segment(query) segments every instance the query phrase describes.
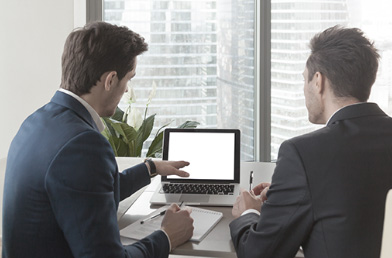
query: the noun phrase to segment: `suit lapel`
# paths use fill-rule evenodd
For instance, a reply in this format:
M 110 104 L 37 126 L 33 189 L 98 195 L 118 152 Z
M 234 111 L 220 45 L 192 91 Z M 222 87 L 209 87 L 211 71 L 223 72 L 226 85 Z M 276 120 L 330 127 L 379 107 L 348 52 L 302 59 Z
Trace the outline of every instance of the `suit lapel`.
M 72 110 L 81 118 L 88 124 L 97 131 L 99 132 L 99 130 L 97 126 L 92 117 L 86 108 L 77 100 L 71 96 L 65 93 L 58 91 L 57 91 L 51 100 L 51 102 L 52 102 L 65 107 Z

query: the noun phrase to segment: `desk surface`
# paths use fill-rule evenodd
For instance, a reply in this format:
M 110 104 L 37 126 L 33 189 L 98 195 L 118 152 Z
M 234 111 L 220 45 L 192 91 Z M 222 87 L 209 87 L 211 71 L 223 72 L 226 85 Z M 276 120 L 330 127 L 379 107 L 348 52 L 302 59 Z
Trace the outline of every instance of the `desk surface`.
M 178 255 L 186 255 L 206 257 L 237 257 L 230 237 L 229 224 L 234 219 L 231 213 L 232 207 L 204 207 L 202 208 L 223 212 L 223 217 L 221 220 L 209 234 L 199 243 L 191 242 L 187 242 L 173 250 L 171 254 Z M 150 206 L 150 200 L 156 188 L 160 182 L 160 177 L 156 177 L 149 186 L 145 188 L 143 192 L 139 194 L 138 198 L 119 221 L 119 228 L 121 229 L 141 218 L 156 210 L 160 206 Z M 254 185 L 263 182 L 270 182 L 275 165 L 274 163 L 254 162 L 241 162 L 241 171 L 240 184 L 242 188 L 249 189 L 249 175 L 250 171 L 254 171 Z M 127 159 L 117 159 L 120 171 L 121 170 L 138 163 L 142 161 L 141 159 Z M 130 244 L 136 242 L 133 240 L 121 236 L 122 244 Z

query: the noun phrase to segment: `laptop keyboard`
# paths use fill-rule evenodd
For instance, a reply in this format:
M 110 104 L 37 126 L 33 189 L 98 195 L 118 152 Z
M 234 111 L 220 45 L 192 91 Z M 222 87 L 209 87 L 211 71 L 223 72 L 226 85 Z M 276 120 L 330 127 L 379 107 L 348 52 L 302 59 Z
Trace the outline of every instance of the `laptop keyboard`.
M 180 184 L 163 184 L 162 190 L 161 191 L 165 193 L 171 193 L 176 194 L 180 193 L 189 194 L 200 194 L 223 195 L 233 195 L 234 189 L 234 185 L 222 184 L 194 184 L 196 183 L 189 184 L 184 183 Z

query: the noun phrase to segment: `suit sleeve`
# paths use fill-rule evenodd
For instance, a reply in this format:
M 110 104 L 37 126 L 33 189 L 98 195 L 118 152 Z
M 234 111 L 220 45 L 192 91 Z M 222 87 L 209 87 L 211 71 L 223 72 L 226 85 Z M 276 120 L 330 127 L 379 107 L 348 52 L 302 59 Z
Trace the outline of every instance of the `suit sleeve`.
M 118 192 L 115 188 L 118 173 L 116 164 L 113 160 L 113 155 L 107 142 L 96 132 L 85 132 L 75 137 L 64 146 L 56 156 L 49 167 L 45 181 L 45 185 L 55 217 L 74 256 L 75 257 L 168 257 L 169 245 L 166 235 L 162 231 L 157 231 L 144 239 L 130 246 L 122 246 L 116 217 L 116 199 L 119 199 Z M 129 177 L 126 181 L 129 187 L 133 187 Z M 141 184 L 135 180 L 135 185 Z
M 244 257 L 249 258 L 261 257 L 265 258 L 276 257 L 294 257 L 302 243 L 304 242 L 311 229 L 313 220 L 310 195 L 305 172 L 301 158 L 294 145 L 290 141 L 286 141 L 280 147 L 277 164 L 272 179 L 271 185 L 267 195 L 267 200 L 262 207 L 260 216 L 253 214 L 247 214 L 240 217 L 233 221 L 230 225 L 231 236 L 238 256 L 240 258 Z
M 143 187 L 151 183 L 151 181 L 149 173 L 145 164 L 143 163 L 142 163 L 132 167 L 125 170 L 121 173 L 119 173 L 120 185 L 120 201 L 121 201 L 128 197 Z

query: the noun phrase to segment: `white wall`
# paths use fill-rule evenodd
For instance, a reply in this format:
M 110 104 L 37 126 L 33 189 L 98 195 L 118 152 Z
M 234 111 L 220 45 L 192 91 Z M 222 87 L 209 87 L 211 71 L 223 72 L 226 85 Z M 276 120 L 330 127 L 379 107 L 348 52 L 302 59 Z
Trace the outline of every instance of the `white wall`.
M 0 112 L 1 116 L 0 121 L 0 238 L 2 231 L 1 217 L 5 162 L 8 151 L 9 145 L 24 119 L 38 108 L 47 103 L 58 88 L 61 80 L 61 57 L 64 43 L 67 36 L 74 29 L 74 1 L 68 0 L 0 0 Z M 84 0 L 74 0 L 79 2 Z
M 74 1 L 70 0 L 0 0 L 0 108 L 0 158 L 7 156 L 9 145 L 24 119 L 37 109 L 48 102 L 60 85 L 61 75 L 61 55 L 66 37 L 74 29 Z

